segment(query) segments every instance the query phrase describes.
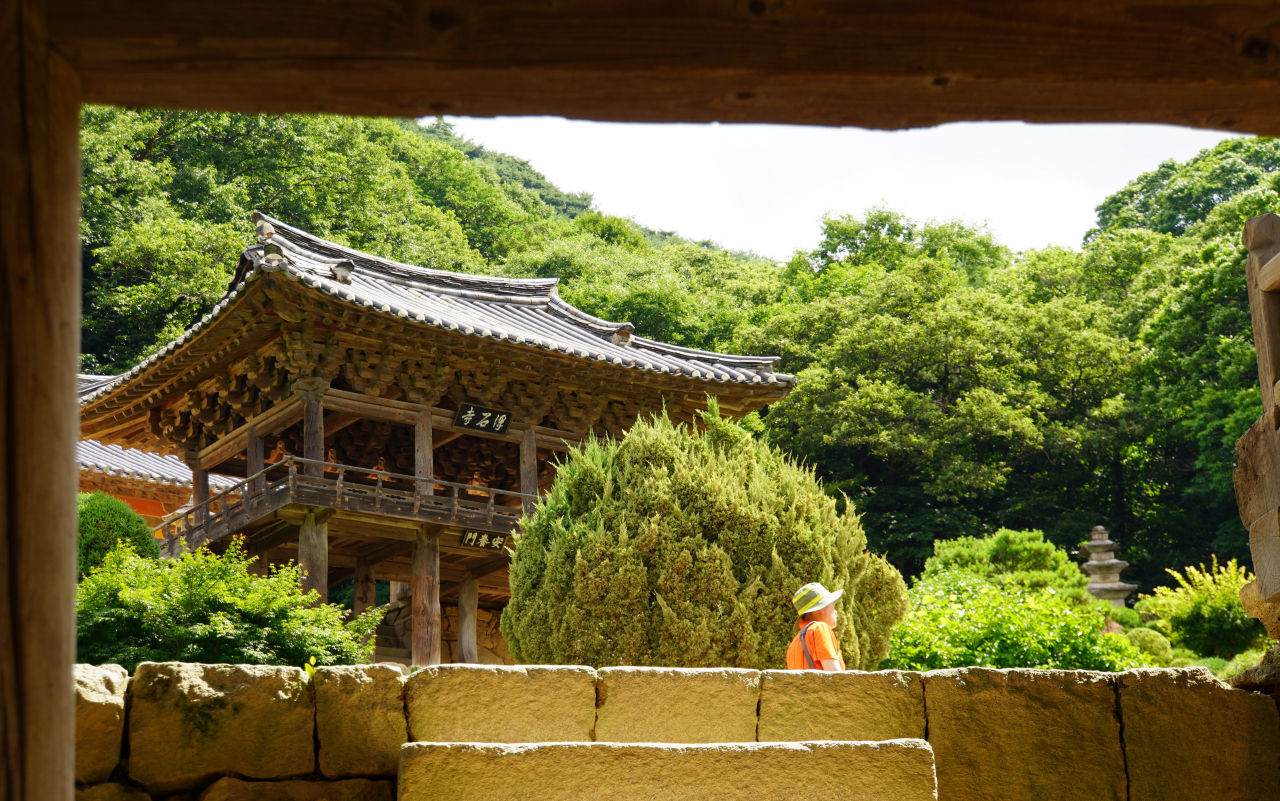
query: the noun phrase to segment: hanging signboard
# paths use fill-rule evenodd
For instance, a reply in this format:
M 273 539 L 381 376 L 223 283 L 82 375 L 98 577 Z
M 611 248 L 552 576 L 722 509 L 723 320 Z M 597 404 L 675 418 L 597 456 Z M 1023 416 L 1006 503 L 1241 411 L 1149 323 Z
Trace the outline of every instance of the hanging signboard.
M 480 548 L 497 551 L 501 551 L 505 544 L 505 536 L 500 534 L 493 534 L 468 530 L 463 533 L 461 540 L 461 544 L 466 547 Z
M 502 434 L 506 433 L 510 420 L 510 413 L 505 411 L 482 407 L 471 404 L 462 404 L 456 413 L 454 424 L 457 427 L 495 434 Z

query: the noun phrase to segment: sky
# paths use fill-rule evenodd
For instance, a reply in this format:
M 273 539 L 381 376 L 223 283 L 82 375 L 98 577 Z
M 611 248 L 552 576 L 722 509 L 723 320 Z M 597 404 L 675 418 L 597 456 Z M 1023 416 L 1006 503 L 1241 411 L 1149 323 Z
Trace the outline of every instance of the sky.
M 566 192 L 591 191 L 598 209 L 658 229 L 785 261 L 796 249 L 811 250 L 820 239 L 820 218 L 825 214 L 858 214 L 883 205 L 917 219 L 957 219 L 988 226 L 1002 243 L 1016 250 L 1055 245 L 1078 248 L 1085 233 L 1095 225 L 1095 207 L 1108 195 L 1167 159 L 1184 160 L 1232 135 L 1227 133 L 1159 125 L 1097 124 L 954 123 L 934 128 L 889 132 L 860 129 L 770 125 L 601 123 L 545 117 L 447 118 L 459 133 L 489 148 L 525 159 Z

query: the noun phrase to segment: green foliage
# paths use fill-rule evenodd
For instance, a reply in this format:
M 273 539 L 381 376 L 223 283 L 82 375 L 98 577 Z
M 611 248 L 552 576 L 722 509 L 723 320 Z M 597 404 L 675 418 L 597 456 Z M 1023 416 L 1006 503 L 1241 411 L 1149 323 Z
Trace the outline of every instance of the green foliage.
M 1126 629 L 1138 628 L 1143 626 L 1143 622 L 1140 614 L 1134 609 L 1127 607 L 1118 607 L 1112 606 L 1107 612 L 1107 616 L 1118 623 Z
M 1211 567 L 1186 567 L 1185 574 L 1172 570 L 1167 571 L 1179 585 L 1175 588 L 1156 587 L 1153 594 L 1140 596 L 1136 609 L 1159 616 L 1150 626 L 1166 634 L 1174 644 L 1188 648 L 1200 654 L 1228 659 L 1261 643 L 1266 635 L 1260 621 L 1247 616 L 1239 600 L 1240 589 L 1255 577 L 1233 559 L 1220 566 L 1214 556 Z
M 1124 423 L 1124 379 L 1137 358 L 1134 344 L 1105 331 L 1106 309 L 1075 296 L 1029 305 L 967 283 L 966 276 L 946 259 L 911 260 L 870 279 L 859 294 L 788 307 L 738 337 L 746 352 L 781 351 L 788 369 L 799 369 L 800 385 L 784 400 L 771 406 L 766 420 L 771 440 L 817 464 L 820 476 L 855 501 L 874 547 L 885 550 L 904 569 L 919 570 L 935 539 L 983 533 L 987 525 L 1027 528 L 1042 520 L 1060 521 L 1057 544 L 1074 543 L 1089 526 L 1091 510 L 1067 489 L 1097 479 L 1096 465 L 1108 454 L 1113 430 Z
M 1149 657 L 1156 666 L 1169 666 L 1173 658 L 1173 650 L 1170 642 L 1165 636 L 1150 628 L 1136 628 L 1126 631 L 1125 635 L 1133 645 Z
M 968 537 L 934 541 L 934 555 L 925 562 L 924 577 L 932 577 L 944 572 L 960 570 L 984 577 L 998 586 L 1015 585 L 1031 589 L 1050 590 L 1077 604 L 1093 602 L 1085 588 L 1089 579 L 1064 550 L 1044 540 L 1043 532 L 1037 530 L 1019 531 L 1000 529 L 992 535 L 980 538 Z
M 142 661 L 174 661 L 247 664 L 301 665 L 314 655 L 320 665 L 353 664 L 368 661 L 373 646 L 360 644 L 371 636 L 380 619 L 369 613 L 344 626 L 342 608 L 332 604 L 318 605 L 314 590 L 304 595 L 299 588 L 300 571 L 292 564 L 272 568 L 269 576 L 256 576 L 247 571 L 252 561 L 236 539 L 220 557 L 203 548 L 173 560 L 143 559 L 125 543 L 110 552 L 103 561 L 77 588 L 77 660 L 90 664 L 119 663 L 131 671 Z
M 618 665 L 782 667 L 796 621 L 790 595 L 804 583 L 815 581 L 847 590 L 838 605 L 837 637 L 848 666 L 871 669 L 886 655 L 890 629 L 907 611 L 903 578 L 883 559 L 866 551 L 864 536 L 855 516 L 839 514 L 810 471 L 721 417 L 712 398 L 701 435 L 673 425 L 666 416 L 638 421 L 622 442 L 591 440 L 561 465 L 551 492 L 524 523 L 511 569 L 512 600 L 502 616 L 502 633 L 519 661 L 527 663 Z
M 77 497 L 78 529 L 78 574 L 82 578 L 99 565 L 118 544 L 124 543 L 133 549 L 140 557 L 157 560 L 161 553 L 158 543 L 144 519 L 122 500 L 105 493 L 80 493 Z
M 1187 666 L 1198 666 L 1207 668 L 1216 675 L 1221 675 L 1225 670 L 1229 664 L 1228 660 L 1217 657 L 1208 657 L 1202 659 L 1192 660 Z M 1256 652 L 1246 652 L 1246 654 L 1256 653 Z M 1178 667 L 1183 665 L 1174 665 Z
M 950 571 L 919 578 L 908 592 L 912 609 L 894 630 L 888 658 L 879 666 L 883 669 L 925 670 L 970 666 L 1108 670 L 1123 670 L 1148 664 L 1143 654 L 1123 636 L 1103 632 L 1104 614 L 1098 605 L 1075 606 L 1057 595 L 1009 584 L 1001 586 L 967 571 Z
M 1219 679 L 1225 680 L 1237 675 L 1245 670 L 1256 666 L 1265 654 L 1265 650 L 1259 649 L 1251 649 L 1238 654 L 1220 668 L 1216 669 L 1207 664 Z

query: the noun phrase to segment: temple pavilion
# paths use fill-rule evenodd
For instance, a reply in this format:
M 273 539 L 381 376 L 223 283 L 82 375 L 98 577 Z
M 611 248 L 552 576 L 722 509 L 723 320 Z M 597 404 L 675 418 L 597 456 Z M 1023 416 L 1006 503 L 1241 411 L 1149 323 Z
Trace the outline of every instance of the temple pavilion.
M 306 571 L 304 586 L 326 597 L 330 584 L 353 577 L 357 612 L 373 605 L 375 580 L 409 583 L 412 593 L 412 661 L 423 666 L 440 662 L 440 600 L 457 602 L 460 623 L 480 605 L 500 608 L 510 597 L 506 571 L 511 533 L 554 478 L 556 457 L 590 435 L 619 437 L 642 415 L 661 411 L 692 424 L 713 394 L 725 415 L 740 416 L 786 396 L 795 378 L 774 372 L 775 357 L 725 355 L 669 345 L 634 335 L 633 325 L 596 319 L 558 298 L 556 279 L 510 279 L 467 275 L 396 263 L 327 241 L 256 213 L 257 242 L 244 250 L 230 288 L 208 316 L 131 371 L 86 387 L 81 396 L 83 440 L 178 458 L 191 470 L 192 504 L 158 528 L 166 555 L 205 545 L 219 552 L 237 534 L 260 566 L 294 560 Z M 233 477 L 229 485 L 210 495 L 209 474 Z

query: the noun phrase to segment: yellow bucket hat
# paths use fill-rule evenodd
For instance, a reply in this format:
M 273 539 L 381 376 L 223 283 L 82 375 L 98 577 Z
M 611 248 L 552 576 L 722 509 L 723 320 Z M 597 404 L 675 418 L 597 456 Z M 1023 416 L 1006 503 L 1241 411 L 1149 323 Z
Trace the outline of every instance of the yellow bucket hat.
M 798 614 L 803 615 L 815 610 L 823 608 L 839 600 L 845 591 L 841 590 L 830 592 L 820 583 L 815 583 L 806 584 L 797 590 L 792 599 Z

